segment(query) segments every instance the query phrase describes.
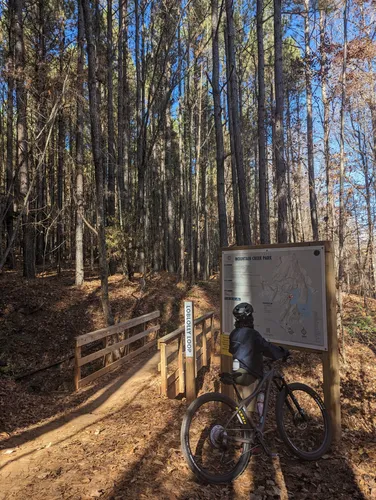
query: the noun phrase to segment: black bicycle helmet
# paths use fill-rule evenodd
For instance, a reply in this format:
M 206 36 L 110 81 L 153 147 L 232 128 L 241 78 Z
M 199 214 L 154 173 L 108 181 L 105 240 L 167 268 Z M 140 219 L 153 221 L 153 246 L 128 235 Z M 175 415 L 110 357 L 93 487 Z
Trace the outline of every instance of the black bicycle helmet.
M 233 310 L 233 314 L 237 321 L 238 320 L 245 320 L 248 318 L 252 317 L 254 311 L 253 306 L 247 303 L 239 303 Z

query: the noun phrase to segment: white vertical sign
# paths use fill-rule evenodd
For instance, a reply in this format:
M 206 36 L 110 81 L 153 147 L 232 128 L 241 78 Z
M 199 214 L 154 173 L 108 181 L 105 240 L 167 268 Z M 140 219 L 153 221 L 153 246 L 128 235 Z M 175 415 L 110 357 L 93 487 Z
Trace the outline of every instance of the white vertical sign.
M 194 348 L 193 350 L 194 341 L 193 337 L 194 333 L 194 328 L 193 305 L 193 301 L 184 301 L 185 323 L 185 339 L 186 353 L 186 357 L 194 357 Z

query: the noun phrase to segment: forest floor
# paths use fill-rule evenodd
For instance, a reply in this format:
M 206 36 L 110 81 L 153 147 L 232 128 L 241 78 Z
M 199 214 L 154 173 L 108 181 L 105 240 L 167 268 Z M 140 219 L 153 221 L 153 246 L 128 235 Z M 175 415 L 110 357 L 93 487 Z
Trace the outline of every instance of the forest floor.
M 369 300 L 366 309 L 361 298 L 352 295 L 345 298 L 345 360 L 341 357 L 342 442 L 319 461 L 308 463 L 295 459 L 276 438 L 273 444 L 278 450 L 278 458 L 253 457 L 245 473 L 230 486 L 200 485 L 191 474 L 180 452 L 180 425 L 187 404 L 184 399 L 169 400 L 160 396 L 160 383 L 157 374 L 158 352 L 152 351 L 98 380 L 77 392 L 73 390 L 72 354 L 75 336 L 104 326 L 100 306 L 100 282 L 93 274 L 81 289 L 74 287 L 74 273 L 67 271 L 58 276 L 51 272 L 39 276 L 35 281 L 25 282 L 15 271 L 0 274 L 0 499 L 172 499 L 239 499 L 262 500 L 271 498 L 294 499 L 345 499 L 376 498 L 376 301 Z M 142 292 L 138 280 L 131 284 L 118 274 L 110 278 L 110 294 L 115 317 L 123 319 L 161 309 L 161 333 L 166 333 L 183 323 L 183 301 L 189 298 L 195 301 L 197 314 L 219 309 L 219 284 L 216 278 L 189 288 L 167 272 L 149 276 Z M 322 373 L 320 359 L 312 354 L 294 353 L 293 359 L 284 370 L 288 379 L 306 382 L 321 393 Z M 219 355 L 213 355 L 210 368 L 202 373 L 199 383 L 201 393 L 216 389 Z M 64 359 L 60 365 L 14 380 L 36 369 Z

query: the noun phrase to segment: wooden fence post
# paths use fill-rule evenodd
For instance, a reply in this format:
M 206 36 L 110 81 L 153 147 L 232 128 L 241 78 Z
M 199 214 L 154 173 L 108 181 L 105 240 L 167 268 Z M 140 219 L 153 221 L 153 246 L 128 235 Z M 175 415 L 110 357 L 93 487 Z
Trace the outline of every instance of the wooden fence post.
M 192 301 L 184 301 L 185 319 L 185 340 L 186 362 L 186 398 L 188 403 L 192 402 L 196 397 L 196 347 L 195 336 L 194 313 L 194 305 Z
M 167 345 L 165 343 L 161 343 L 160 345 L 161 361 L 161 391 L 162 395 L 167 396 L 168 392 L 167 370 L 167 356 L 166 349 Z
M 214 329 L 214 316 L 213 313 L 210 319 L 211 322 L 210 325 L 211 338 L 210 343 L 209 356 L 211 360 L 212 353 L 215 352 L 215 348 Z
M 183 335 L 180 335 L 179 339 L 178 356 L 179 381 L 179 392 L 184 394 L 185 390 L 185 380 L 184 359 L 184 354 L 183 350 L 184 342 Z
M 334 270 L 334 250 L 332 242 L 325 242 L 325 267 L 326 289 L 327 335 L 328 333 L 328 350 L 322 354 L 323 372 L 324 401 L 332 419 L 333 439 L 335 442 L 339 442 L 341 437 L 341 419 L 340 396 L 339 356 L 338 351 L 336 305 L 336 288 Z
M 207 366 L 208 362 L 207 347 L 207 343 L 206 332 L 207 334 L 206 327 L 206 320 L 204 320 L 202 328 L 202 364 L 203 366 Z
M 79 388 L 79 384 L 81 377 L 81 367 L 79 361 L 81 357 L 81 346 L 78 346 L 76 340 L 75 351 L 75 378 L 74 376 L 75 382 L 75 389 L 78 390 Z

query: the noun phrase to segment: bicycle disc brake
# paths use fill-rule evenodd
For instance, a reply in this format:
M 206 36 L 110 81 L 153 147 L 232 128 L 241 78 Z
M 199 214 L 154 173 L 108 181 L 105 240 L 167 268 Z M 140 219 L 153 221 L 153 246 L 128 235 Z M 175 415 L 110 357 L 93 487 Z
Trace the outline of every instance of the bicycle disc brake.
M 210 432 L 210 439 L 211 443 L 215 448 L 220 449 L 226 449 L 227 447 L 227 434 L 223 426 L 219 425 L 214 425 Z

